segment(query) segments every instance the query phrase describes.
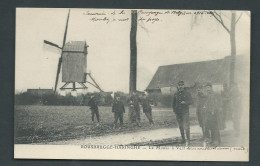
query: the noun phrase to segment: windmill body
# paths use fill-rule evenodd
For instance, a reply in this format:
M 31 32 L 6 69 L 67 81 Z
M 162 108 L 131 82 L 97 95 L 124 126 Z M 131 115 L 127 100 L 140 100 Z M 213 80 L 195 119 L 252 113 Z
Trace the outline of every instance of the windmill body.
M 86 74 L 87 68 L 87 48 L 88 46 L 85 41 L 71 41 L 67 43 L 63 46 L 61 58 L 62 60 L 61 64 L 62 70 L 62 80 L 65 84 L 60 88 L 61 90 L 68 89 L 76 90 L 77 89 L 86 89 L 87 87 L 85 86 L 87 73 Z M 72 84 L 72 88 L 66 88 L 71 82 Z M 76 87 L 76 83 L 77 83 L 81 86 L 80 87 Z
M 87 55 L 87 47 L 88 47 L 85 41 L 73 41 L 66 43 L 63 49 L 62 54 L 62 82 L 67 83 L 71 82 L 86 83 Z

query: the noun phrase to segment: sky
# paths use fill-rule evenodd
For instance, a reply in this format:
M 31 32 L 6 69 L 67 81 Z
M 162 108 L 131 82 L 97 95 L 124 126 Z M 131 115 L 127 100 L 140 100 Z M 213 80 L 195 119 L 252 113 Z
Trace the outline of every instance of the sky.
M 164 65 L 219 59 L 230 54 L 230 42 L 229 35 L 222 26 L 211 16 L 206 14 L 198 15 L 196 25 L 192 20 L 193 14 L 187 14 L 177 15 L 178 11 L 168 10 L 138 10 L 137 43 L 137 89 L 143 91 L 147 87 L 158 67 Z M 130 41 L 131 11 L 120 9 L 71 9 L 66 42 L 73 41 L 86 41 L 88 45 L 87 66 L 87 72 L 91 72 L 95 80 L 104 91 L 118 91 L 129 92 L 130 46 Z M 68 9 L 28 8 L 16 8 L 16 40 L 15 63 L 15 89 L 16 93 L 36 88 L 49 89 L 54 87 L 58 61 L 60 54 L 46 50 L 43 46 L 43 40 L 48 40 L 61 46 L 62 44 Z M 236 34 L 237 54 L 244 54 L 249 55 L 250 49 L 250 15 L 243 13 L 236 27 Z M 230 23 L 230 11 L 222 11 L 224 23 L 229 27 Z M 88 91 L 98 91 L 89 85 Z M 193 13 L 196 11 L 180 11 L 183 13 Z M 63 85 L 60 76 L 58 87 Z M 237 11 L 238 17 L 242 11 Z M 157 12 L 164 13 L 159 15 Z

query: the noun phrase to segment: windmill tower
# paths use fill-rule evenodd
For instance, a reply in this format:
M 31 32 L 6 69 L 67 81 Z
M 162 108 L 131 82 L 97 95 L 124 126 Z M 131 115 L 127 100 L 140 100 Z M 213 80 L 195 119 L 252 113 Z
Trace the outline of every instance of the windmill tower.
M 56 93 L 58 81 L 59 81 L 59 75 L 62 67 L 62 81 L 64 84 L 60 89 L 62 90 L 67 89 L 71 89 L 74 91 L 77 89 L 87 89 L 87 87 L 84 83 L 88 83 L 103 92 L 103 91 L 96 82 L 91 75 L 91 74 L 86 72 L 87 70 L 87 50 L 88 46 L 86 42 L 84 41 L 71 41 L 66 43 L 67 32 L 70 13 L 70 10 L 69 10 L 66 23 L 65 32 L 64 34 L 62 47 L 49 41 L 45 40 L 44 39 L 44 44 L 57 48 L 61 50 L 61 55 L 59 59 L 54 89 L 54 93 Z M 87 81 L 87 76 L 89 76 L 93 83 Z M 66 87 L 70 84 L 72 84 L 71 88 Z M 77 87 L 76 85 L 81 85 Z

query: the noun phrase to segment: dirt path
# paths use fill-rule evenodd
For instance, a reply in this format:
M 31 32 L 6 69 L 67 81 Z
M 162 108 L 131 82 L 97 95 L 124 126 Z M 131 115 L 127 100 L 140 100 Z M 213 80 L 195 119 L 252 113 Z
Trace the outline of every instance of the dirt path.
M 91 136 L 85 139 L 81 140 L 71 140 L 63 141 L 51 142 L 47 144 L 65 144 L 76 145 L 85 144 L 89 144 L 108 145 L 106 144 L 113 145 L 119 145 L 124 144 L 122 145 L 129 144 L 139 142 L 155 141 L 158 140 L 176 137 L 179 137 L 179 129 L 177 128 L 169 128 L 165 129 L 158 129 L 146 131 L 142 131 L 130 133 L 125 133 L 113 135 L 95 137 L 91 137 Z M 191 129 L 192 132 L 197 131 L 195 132 L 199 131 L 199 126 L 192 126 Z
M 145 142 L 149 142 L 161 140 L 171 140 L 175 139 L 176 140 L 180 139 L 179 129 L 177 128 L 169 128 L 165 129 L 157 129 L 146 131 L 142 131 L 130 133 L 120 133 L 113 135 L 101 136 L 95 137 L 91 137 L 91 136 L 84 139 L 78 139 L 62 141 L 51 142 L 46 144 L 65 145 L 84 145 L 88 144 L 105 145 L 124 145 Z M 241 140 L 244 140 L 233 136 L 232 133 L 232 123 L 228 122 L 230 123 L 227 123 L 227 128 L 223 131 L 221 131 L 222 141 L 223 146 L 235 146 L 238 142 L 240 147 L 242 144 Z M 191 146 L 201 146 L 202 143 L 200 139 L 201 137 L 201 129 L 199 126 L 195 125 L 196 126 L 191 126 Z

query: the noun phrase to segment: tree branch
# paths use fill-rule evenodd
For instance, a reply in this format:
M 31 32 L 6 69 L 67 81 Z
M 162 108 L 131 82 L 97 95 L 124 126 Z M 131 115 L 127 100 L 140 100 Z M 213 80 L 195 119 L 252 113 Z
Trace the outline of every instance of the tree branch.
M 242 11 L 239 17 L 236 21 L 235 24 L 238 22 L 241 17 L 243 13 Z
M 226 26 L 224 23 L 220 15 L 217 12 L 214 11 L 214 12 L 211 12 L 212 15 L 223 27 L 227 32 L 230 33 L 230 30 Z M 216 15 L 218 15 L 216 16 Z M 219 16 L 217 17 L 217 16 Z M 215 14 L 214 13 L 215 13 Z M 218 17 L 219 17 L 219 18 Z
M 221 13 L 219 14 L 215 11 L 214 10 L 215 15 L 217 15 L 219 17 L 220 21 L 224 23 L 222 17 L 221 18 Z

